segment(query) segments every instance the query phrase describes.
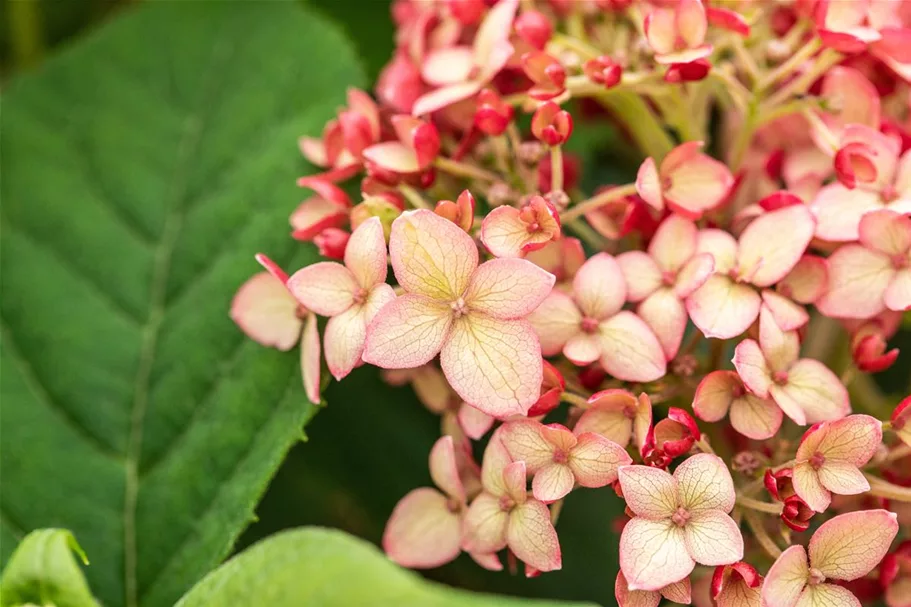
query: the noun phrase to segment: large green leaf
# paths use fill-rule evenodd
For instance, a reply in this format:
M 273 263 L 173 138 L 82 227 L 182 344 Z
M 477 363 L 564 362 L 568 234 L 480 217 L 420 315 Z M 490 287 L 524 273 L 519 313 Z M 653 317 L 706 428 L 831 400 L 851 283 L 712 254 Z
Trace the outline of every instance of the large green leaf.
M 372 545 L 339 531 L 320 528 L 308 528 L 283 532 L 253 546 L 223 565 L 204 579 L 181 600 L 176 607 L 210 607 L 244 605 L 270 605 L 320 607 L 356 606 L 361 607 L 383 607 L 393 605 L 400 607 L 561 607 L 584 606 L 578 602 L 574 604 L 510 599 L 461 591 L 424 581 L 416 574 L 400 568 L 389 561 Z
M 295 151 L 298 134 L 317 134 L 348 86 L 363 81 L 351 48 L 331 24 L 289 2 L 146 2 L 35 71 L 10 84 L 4 93 L 2 119 L 2 298 L 2 395 L 0 543 L 5 558 L 25 531 L 41 527 L 71 528 L 94 561 L 87 574 L 94 593 L 107 605 L 169 605 L 229 552 L 270 477 L 314 410 L 301 391 L 295 356 L 268 351 L 245 339 L 226 316 L 230 297 L 243 279 L 257 269 L 249 255 L 262 249 L 288 265 L 299 265 L 316 255 L 287 237 L 287 216 L 299 196 L 293 180 L 306 168 Z

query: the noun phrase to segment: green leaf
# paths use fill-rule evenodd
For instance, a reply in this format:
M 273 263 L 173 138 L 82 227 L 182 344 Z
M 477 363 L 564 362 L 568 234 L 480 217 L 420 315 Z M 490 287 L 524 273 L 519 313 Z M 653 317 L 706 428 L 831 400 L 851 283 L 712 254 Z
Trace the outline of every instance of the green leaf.
M 72 533 L 63 529 L 40 529 L 32 532 L 25 537 L 14 552 L 4 570 L 0 584 L 0 605 L 7 607 L 32 604 L 60 607 L 97 607 L 98 603 L 94 599 L 74 554 L 88 565 L 88 560 Z
M 176 607 L 209 607 L 243 605 L 306 605 L 310 607 L 363 607 L 395 605 L 399 607 L 525 607 L 583 607 L 582 603 L 535 601 L 469 593 L 426 581 L 415 573 L 396 566 L 371 544 L 336 530 L 320 528 L 305 528 L 283 532 L 258 543 L 229 561 L 207 576 L 182 599 Z
M 5 89 L 1 129 L 3 133 L 0 247 L 2 349 L 0 353 L 3 484 L 0 500 L 0 542 L 4 555 L 30 529 L 54 526 L 71 528 L 96 563 L 86 573 L 97 596 L 106 606 L 167 606 L 228 554 L 268 481 L 314 411 L 303 395 L 295 356 L 264 349 L 246 339 L 227 317 L 231 296 L 244 279 L 259 269 L 250 256 L 261 249 L 292 269 L 316 258 L 314 251 L 289 239 L 287 217 L 301 195 L 293 180 L 307 169 L 295 146 L 300 133 L 318 134 L 349 86 L 364 82 L 351 47 L 330 23 L 290 2 L 145 2 Z

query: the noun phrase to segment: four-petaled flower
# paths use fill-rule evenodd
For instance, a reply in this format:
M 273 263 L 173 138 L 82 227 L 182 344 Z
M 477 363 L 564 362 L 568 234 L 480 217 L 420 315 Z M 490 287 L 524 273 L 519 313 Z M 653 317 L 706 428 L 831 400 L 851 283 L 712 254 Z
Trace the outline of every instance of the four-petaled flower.
M 645 19 L 643 28 L 649 45 L 655 52 L 655 59 L 658 63 L 667 64 L 689 63 L 708 56 L 712 51 L 713 46 L 705 43 L 708 24 L 705 8 L 701 0 L 679 0 L 673 8 L 657 8 L 648 13 Z
M 727 166 L 700 151 L 703 146 L 702 142 L 694 141 L 682 144 L 670 152 L 658 166 L 652 158 L 647 158 L 640 167 L 636 181 L 636 189 L 640 197 L 650 206 L 660 211 L 666 208 L 692 219 L 698 219 L 706 212 L 716 208 L 724 202 L 734 182 L 734 178 Z
M 721 459 L 712 454 L 697 454 L 685 460 L 672 475 L 660 469 L 638 465 L 620 467 L 619 480 L 627 506 L 636 515 L 624 527 L 620 542 L 620 566 L 631 590 L 658 590 L 690 575 L 696 563 L 712 566 L 736 563 L 743 558 L 743 539 L 736 523 L 728 515 L 735 503 L 734 485 L 729 471 Z
M 498 257 L 523 257 L 526 253 L 543 248 L 548 243 L 561 237 L 561 224 L 555 206 L 540 196 L 535 196 L 520 209 L 510 206 L 502 206 L 495 209 L 486 216 L 482 224 L 481 241 L 492 254 Z
M 496 259 L 478 265 L 478 249 L 472 238 L 456 225 L 427 209 L 403 213 L 393 222 L 389 246 L 393 269 L 398 283 L 406 293 L 381 310 L 368 329 L 363 360 L 386 369 L 417 367 L 427 363 L 439 353 L 441 366 L 448 382 L 464 401 L 495 417 L 502 418 L 515 414 L 524 415 L 539 397 L 543 371 L 540 346 L 533 329 L 525 317 L 541 303 L 551 290 L 555 277 L 530 262 L 522 259 Z
M 588 407 L 575 425 L 574 431 L 578 433 L 595 432 L 625 448 L 632 439 L 637 448 L 643 449 L 652 424 L 652 406 L 648 395 L 643 393 L 637 398 L 627 391 L 616 389 L 607 389 L 594 394 L 588 400 Z
M 731 426 L 742 435 L 755 440 L 765 440 L 775 435 L 781 426 L 783 415 L 781 408 L 770 398 L 761 398 L 748 391 L 744 383 L 736 372 L 724 370 L 709 372 L 699 384 L 694 395 L 693 408 L 695 414 L 701 419 L 708 422 L 718 422 L 729 413 Z

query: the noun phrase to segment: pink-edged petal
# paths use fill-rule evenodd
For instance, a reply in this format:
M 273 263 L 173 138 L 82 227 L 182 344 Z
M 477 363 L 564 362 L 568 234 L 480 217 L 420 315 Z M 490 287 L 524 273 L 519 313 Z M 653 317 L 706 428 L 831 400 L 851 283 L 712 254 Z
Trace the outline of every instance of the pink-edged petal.
M 771 395 L 787 414 L 791 415 L 783 401 L 797 406 L 805 413 L 806 422 L 813 423 L 838 419 L 850 413 L 850 405 L 846 388 L 839 378 L 821 362 L 811 359 L 799 359 L 788 371 L 788 382 L 782 386 L 774 385 L 770 390 Z
M 744 393 L 743 383 L 735 372 L 723 370 L 709 372 L 698 385 L 693 399 L 693 410 L 697 417 L 708 422 L 716 422 L 723 419 L 737 396 Z
M 795 607 L 809 579 L 809 569 L 806 550 L 802 545 L 794 545 L 785 550 L 778 558 L 770 569 L 763 583 L 761 594 L 762 607 Z
M 684 305 L 674 292 L 669 287 L 656 290 L 637 307 L 637 313 L 652 330 L 661 345 L 666 360 L 671 360 L 676 356 L 682 341 L 688 318 Z
M 363 358 L 367 362 L 383 368 L 391 369 L 412 368 L 426 364 L 438 354 L 449 336 L 453 322 L 451 309 L 418 295 L 406 294 L 385 306 L 376 316 L 368 328 Z
M 327 322 L 324 338 L 325 355 L 328 368 L 336 380 L 342 380 L 360 362 L 364 349 L 367 323 L 362 305 L 354 305 L 343 313 L 333 317 Z
M 320 395 L 321 370 L 320 359 L 320 344 L 316 318 L 315 314 L 309 314 L 305 322 L 301 338 L 301 358 L 300 362 L 303 384 L 308 400 L 317 405 L 321 400 Z
M 512 30 L 512 25 L 519 4 L 519 0 L 502 0 L 489 11 L 476 32 L 473 45 L 474 59 L 475 65 L 484 66 L 490 62 L 497 44 L 508 39 Z
M 905 268 L 896 272 L 891 281 L 884 294 L 883 301 L 888 309 L 899 312 L 906 311 L 911 309 L 911 268 Z M 909 256 L 909 263 L 911 263 L 911 256 Z
M 824 574 L 828 578 L 851 581 L 862 577 L 871 571 L 882 559 L 886 554 L 899 529 L 896 514 L 882 509 L 877 510 L 857 511 L 839 515 L 822 524 L 810 540 L 808 551 L 810 565 Z
M 621 570 L 617 575 L 615 583 L 615 598 L 619 607 L 657 607 L 661 601 L 662 595 L 657 591 L 629 590 L 628 583 Z
M 515 461 L 506 466 L 503 472 L 503 481 L 506 492 L 506 496 L 510 498 L 517 504 L 525 503 L 527 496 L 527 469 L 524 461 Z
M 459 475 L 458 465 L 452 436 L 444 436 L 437 440 L 430 452 L 429 461 L 429 466 L 431 477 L 435 485 L 447 495 L 461 501 L 465 500 L 465 490 Z
M 482 83 L 473 81 L 463 83 L 455 84 L 436 89 L 423 95 L 416 100 L 412 108 L 412 115 L 419 116 L 429 114 L 471 97 L 478 93 L 482 87 Z
M 548 508 L 538 500 L 529 500 L 517 507 L 510 513 L 507 531 L 507 542 L 509 547 L 520 560 L 542 572 L 559 570 L 562 565 L 562 555 L 556 531 L 552 525 Z
M 717 229 L 705 229 L 698 232 L 696 253 L 709 253 L 714 259 L 714 272 L 725 274 L 735 267 L 738 248 L 738 244 L 732 235 L 725 231 Z
M 781 426 L 783 415 L 782 411 L 772 400 L 760 398 L 751 394 L 745 394 L 733 401 L 730 411 L 730 418 L 731 424 L 736 431 L 749 438 L 756 440 L 765 440 L 775 435 Z
M 639 302 L 651 294 L 662 285 L 662 277 L 661 273 L 652 257 L 641 251 L 629 251 L 616 257 L 616 261 L 620 267 L 627 285 L 627 300 L 634 302 Z
M 532 484 L 533 495 L 536 499 L 546 503 L 551 503 L 565 497 L 572 489 L 575 481 L 573 473 L 566 464 L 550 463 L 536 472 Z
M 689 605 L 692 601 L 692 590 L 689 578 L 687 577 L 680 581 L 668 585 L 660 590 L 660 594 L 669 601 L 681 604 Z
M 809 320 L 809 315 L 806 309 L 787 298 L 769 289 L 764 289 L 761 294 L 763 302 L 763 308 L 769 311 L 774 319 L 775 323 L 783 330 L 788 332 L 793 331 L 805 325 Z
M 674 50 L 677 36 L 677 30 L 675 14 L 672 10 L 656 8 L 647 14 L 644 23 L 644 29 L 647 41 L 652 49 L 658 54 L 669 53 Z
M 348 210 L 342 205 L 318 196 L 313 196 L 300 204 L 290 216 L 290 223 L 296 238 L 303 240 L 310 240 L 318 233 L 329 227 L 341 227 L 348 220 Z
M 441 354 L 441 366 L 451 386 L 467 402 L 494 417 L 503 418 L 513 414 L 524 415 L 539 397 L 543 371 L 540 346 L 531 324 L 524 320 L 498 320 L 479 314 L 470 313 L 456 321 Z
M 385 282 L 387 275 L 386 245 L 383 226 L 378 217 L 371 217 L 362 223 L 352 234 L 346 246 L 344 259 L 346 265 L 362 288 L 369 290 L 376 285 Z
M 422 166 L 414 149 L 398 141 L 389 141 L 371 145 L 363 151 L 364 158 L 384 169 L 396 173 L 413 173 L 421 170 Z
M 232 319 L 246 335 L 258 343 L 284 351 L 290 350 L 298 342 L 301 332 L 302 322 L 298 314 L 298 303 L 279 279 L 266 272 L 260 272 L 248 279 L 238 290 L 232 301 L 230 313 Z
M 675 292 L 679 298 L 686 298 L 705 283 L 714 271 L 715 266 L 713 257 L 707 253 L 702 253 L 693 256 L 679 271 L 674 287 Z
M 687 298 L 686 303 L 687 312 L 694 323 L 706 336 L 722 339 L 728 339 L 736 336 L 743 332 L 751 325 L 758 315 L 761 302 L 759 294 L 750 286 L 736 283 L 723 274 L 715 274 Z
M 839 460 L 857 467 L 866 465 L 875 454 L 882 441 L 882 423 L 877 419 L 868 415 L 858 414 L 849 416 L 827 424 L 821 428 L 817 443 L 814 450 L 823 454 L 827 460 Z M 798 453 L 798 457 L 808 457 L 813 456 L 811 452 L 800 449 Z
M 795 607 L 828 607 L 832 606 L 843 607 L 862 607 L 861 603 L 855 595 L 847 588 L 832 584 L 824 583 L 813 586 L 808 585 L 802 592 L 798 601 Z
M 499 497 L 507 493 L 507 488 L 504 482 L 504 473 L 509 464 L 514 461 L 501 439 L 501 431 L 497 430 L 494 434 L 484 451 L 481 472 L 481 483 L 485 491 L 495 496 Z
M 743 538 L 737 524 L 726 514 L 717 510 L 708 510 L 694 514 L 684 527 L 686 544 L 690 556 L 699 564 L 710 566 L 732 564 L 742 559 L 744 548 Z
M 463 523 L 462 549 L 469 552 L 482 553 L 492 553 L 503 549 L 507 542 L 506 532 L 509 519 L 509 513 L 501 508 L 500 498 L 485 492 L 479 495 L 473 500 L 466 513 Z
M 602 487 L 617 480 L 619 466 L 628 465 L 632 460 L 626 451 L 616 443 L 596 433 L 589 432 L 580 434 L 577 445 L 571 451 L 568 462 L 576 481 L 582 486 L 592 488 Z
M 760 312 L 759 335 L 759 345 L 770 369 L 773 372 L 786 370 L 798 358 L 800 346 L 799 338 L 796 331 L 784 331 L 778 324 L 769 308 L 764 306 Z
M 528 225 L 520 219 L 520 211 L 516 208 L 508 205 L 497 207 L 483 219 L 480 238 L 483 244 L 495 257 L 524 257 L 524 248 L 532 235 L 528 230 Z
M 770 370 L 759 344 L 750 338 L 739 343 L 736 347 L 732 362 L 745 386 L 753 393 L 763 398 L 768 397 L 770 388 L 773 383 Z
M 619 264 L 611 255 L 604 253 L 599 253 L 589 259 L 578 271 L 573 281 L 573 288 L 575 300 L 583 314 L 594 319 L 602 319 L 612 315 L 619 311 L 626 300 L 627 290 L 625 280 Z
M 676 26 L 678 34 L 689 47 L 693 47 L 701 45 L 704 41 L 708 26 L 706 12 L 701 0 L 680 0 L 676 7 Z
M 548 356 L 559 354 L 568 341 L 580 332 L 581 315 L 573 299 L 561 291 L 553 289 L 547 297 L 528 317 L 539 338 L 543 355 Z M 595 354 L 592 360 L 596 360 L 599 354 Z
M 649 244 L 648 253 L 654 259 L 661 271 L 676 272 L 682 268 L 696 252 L 698 229 L 693 222 L 678 215 L 670 215 L 661 223 Z
M 543 431 L 543 425 L 533 420 L 519 419 L 505 423 L 499 433 L 502 442 L 513 459 L 517 461 L 524 461 L 529 472 L 534 473 L 553 461 L 555 447 L 547 439 Z
M 678 492 L 680 504 L 692 514 L 709 510 L 719 510 L 726 513 L 732 511 L 735 501 L 735 493 L 732 479 L 729 471 L 721 458 L 711 454 L 702 453 L 689 457 L 676 469 L 673 476 L 678 485 Z
M 867 212 L 881 208 L 882 204 L 877 193 L 857 189 L 850 190 L 840 183 L 833 183 L 822 188 L 818 193 L 809 206 L 817 220 L 815 235 L 819 238 L 835 242 L 845 242 L 855 240 L 860 236 L 858 229 L 862 216 Z
M 828 258 L 829 274 L 829 289 L 817 303 L 820 311 L 829 316 L 844 318 L 869 318 L 881 312 L 884 307 L 883 297 L 895 273 L 889 258 L 879 253 L 855 244 L 850 244 L 840 248 Z
M 816 222 L 808 208 L 803 205 L 790 205 L 765 214 L 754 220 L 744 231 L 739 240 L 738 266 L 741 276 L 760 287 L 770 286 L 785 277 L 801 258 L 814 234 Z M 787 238 L 782 238 L 782 234 L 787 234 Z
M 489 571 L 503 571 L 503 566 L 498 556 L 494 553 L 480 554 L 482 553 L 469 553 L 469 556 L 479 565 L 483 568 Z
M 567 341 L 562 351 L 565 357 L 576 365 L 583 366 L 596 361 L 601 357 L 601 341 L 598 335 L 580 332 L 577 333 Z
M 859 227 L 859 240 L 865 247 L 891 257 L 906 254 L 911 246 L 911 217 L 901 215 L 893 211 L 884 209 L 867 213 L 862 217 Z
M 868 491 L 871 487 L 861 471 L 854 465 L 844 462 L 833 461 L 824 463 L 818 471 L 818 476 L 821 483 L 830 492 L 841 495 L 856 495 Z
M 589 400 L 590 406 L 582 415 L 574 428 L 577 435 L 590 432 L 598 434 L 623 447 L 627 445 L 631 439 L 633 424 L 632 416 L 627 413 L 635 411 L 637 404 L 636 398 L 626 391 L 620 390 L 608 390 L 595 395 Z
M 452 560 L 460 553 L 461 527 L 461 518 L 459 514 L 451 512 L 447 506 L 447 497 L 434 489 L 420 488 L 410 492 L 397 504 L 386 526 L 383 537 L 383 548 L 391 560 L 405 567 L 416 568 L 434 568 Z
M 777 285 L 777 289 L 785 296 L 801 304 L 808 304 L 815 303 L 828 287 L 828 267 L 826 259 L 813 255 L 804 255 L 798 263 L 786 277 Z
M 639 195 L 647 204 L 655 209 L 660 211 L 664 209 L 664 204 L 661 183 L 661 179 L 655 161 L 651 158 L 647 158 L 640 167 L 637 175 L 636 184 L 636 190 Z
M 676 479 L 665 471 L 647 466 L 637 465 L 619 467 L 618 476 L 624 498 L 630 510 L 638 517 L 656 521 L 668 519 L 674 514 L 678 506 L 677 499 L 678 484 Z
M 657 380 L 666 374 L 666 359 L 660 343 L 650 328 L 640 317 L 629 311 L 621 311 L 600 324 L 600 346 L 601 352 L 600 361 L 605 370 L 614 377 L 626 381 L 647 382 Z
M 409 292 L 450 303 L 463 295 L 478 264 L 478 250 L 472 238 L 452 222 L 426 209 L 404 212 L 392 224 L 389 249 L 394 272 L 398 283 Z
M 308 309 L 322 316 L 334 316 L 347 310 L 354 302 L 354 296 L 359 288 L 354 276 L 348 269 L 339 263 L 331 262 L 319 262 L 297 271 L 288 280 L 287 287 L 298 301 Z
M 469 438 L 473 440 L 478 440 L 486 434 L 494 424 L 495 419 L 489 415 L 472 406 L 467 403 L 463 403 L 460 407 L 457 415 L 459 424 L 462 429 Z
M 620 541 L 620 562 L 621 568 L 631 590 L 659 590 L 667 585 L 681 580 L 689 575 L 695 566 L 695 561 L 689 556 L 683 530 L 670 520 L 652 520 L 636 517 L 629 521 L 623 529 Z
M 478 312 L 499 319 L 510 319 L 523 318 L 535 310 L 550 293 L 555 281 L 555 277 L 529 261 L 522 259 L 494 259 L 481 264 L 474 273 L 463 299 L 473 313 Z
M 752 588 L 741 580 L 731 583 L 727 583 L 715 598 L 715 603 L 716 607 L 759 607 L 761 604 L 761 587 Z
M 792 482 L 796 494 L 814 510 L 818 512 L 824 512 L 829 506 L 831 502 L 831 494 L 820 482 L 818 473 L 807 463 L 798 463 L 793 470 Z
M 433 50 L 425 57 L 421 65 L 421 75 L 426 82 L 433 86 L 443 86 L 461 83 L 468 80 L 474 65 L 472 48 L 465 46 L 453 46 Z
M 734 182 L 733 176 L 726 165 L 704 154 L 699 153 L 694 155 L 675 168 L 670 176 L 671 184 L 664 192 L 667 205 L 693 219 L 701 217 L 703 213 L 716 207 L 724 201 Z M 706 48 L 702 48 L 696 54 L 704 56 Z M 693 57 L 690 61 L 700 57 Z

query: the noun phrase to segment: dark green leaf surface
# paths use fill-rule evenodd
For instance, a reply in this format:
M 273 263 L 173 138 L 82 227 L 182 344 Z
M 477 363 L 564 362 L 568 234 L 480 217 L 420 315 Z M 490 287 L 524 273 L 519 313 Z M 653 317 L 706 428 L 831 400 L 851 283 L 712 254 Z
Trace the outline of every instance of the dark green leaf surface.
M 361 607 L 546 607 L 583 607 L 581 603 L 549 602 L 511 599 L 461 591 L 422 580 L 417 574 L 397 567 L 369 543 L 336 530 L 317 528 L 307 528 L 283 532 L 253 546 L 223 565 L 199 583 L 178 603 L 177 607 L 210 607 L 244 605 L 268 605 L 320 607 L 354 606 Z
M 281 2 L 146 2 L 5 89 L 2 116 L 2 296 L 0 300 L 2 343 L 0 547 L 5 558 L 27 530 L 50 526 L 71 528 L 94 561 L 87 574 L 94 593 L 107 605 L 170 605 L 229 552 L 268 480 L 314 410 L 302 394 L 295 356 L 268 351 L 245 339 L 227 317 L 230 298 L 240 283 L 257 269 L 250 254 L 261 249 L 294 268 L 316 256 L 288 238 L 286 217 L 300 196 L 293 181 L 305 168 L 295 149 L 301 133 L 317 134 L 350 84 L 363 84 L 351 47 L 329 23 L 293 4 Z

